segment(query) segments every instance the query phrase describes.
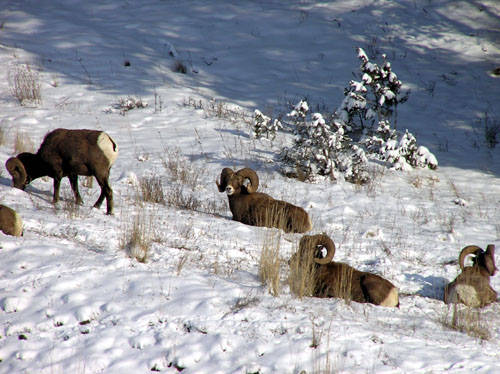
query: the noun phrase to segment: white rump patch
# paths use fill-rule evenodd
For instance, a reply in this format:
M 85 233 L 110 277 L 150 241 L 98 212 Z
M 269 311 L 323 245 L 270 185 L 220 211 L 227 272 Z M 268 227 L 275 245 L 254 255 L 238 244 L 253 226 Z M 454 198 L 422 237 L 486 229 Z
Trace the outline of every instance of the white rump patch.
M 103 132 L 99 135 L 97 142 L 98 147 L 102 150 L 104 154 L 109 161 L 109 166 L 113 165 L 118 155 L 118 146 L 111 138 L 107 133 Z
M 382 306 L 391 307 L 395 307 L 399 304 L 398 289 L 396 288 L 392 288 L 385 299 L 379 304 Z

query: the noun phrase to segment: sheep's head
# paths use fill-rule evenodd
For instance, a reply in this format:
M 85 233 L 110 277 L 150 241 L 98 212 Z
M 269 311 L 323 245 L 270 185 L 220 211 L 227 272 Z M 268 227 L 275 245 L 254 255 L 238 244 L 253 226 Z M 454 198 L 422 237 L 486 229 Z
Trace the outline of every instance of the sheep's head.
M 259 181 L 258 177 L 255 171 L 249 168 L 243 168 L 236 172 L 229 168 L 224 168 L 221 173 L 220 177 L 220 181 L 216 181 L 217 186 L 220 192 L 226 192 L 228 196 L 238 193 L 245 193 L 249 194 L 254 192 L 258 189 Z
M 298 254 L 301 260 L 306 256 L 312 255 L 314 258 L 314 262 L 319 265 L 326 264 L 332 261 L 335 253 L 335 246 L 333 241 L 328 235 L 324 234 L 319 234 L 315 235 L 304 235 L 301 239 L 299 245 L 299 249 L 297 253 L 292 256 L 291 262 L 295 261 Z M 325 257 L 321 258 L 323 248 L 326 248 L 327 252 Z
M 13 186 L 22 190 L 24 190 L 26 186 L 31 182 L 26 171 L 26 169 L 23 163 L 19 157 L 12 157 L 7 160 L 5 165 L 8 171 L 12 177 Z M 22 156 L 23 154 L 17 155 Z
M 495 261 L 494 256 L 495 245 L 490 244 L 485 251 L 479 247 L 474 245 L 465 247 L 462 250 L 459 256 L 459 262 L 460 268 L 463 272 L 465 265 L 465 258 L 469 255 L 474 255 L 473 262 L 473 266 L 478 266 L 485 269 L 491 277 L 496 273 L 497 269 L 495 265 Z

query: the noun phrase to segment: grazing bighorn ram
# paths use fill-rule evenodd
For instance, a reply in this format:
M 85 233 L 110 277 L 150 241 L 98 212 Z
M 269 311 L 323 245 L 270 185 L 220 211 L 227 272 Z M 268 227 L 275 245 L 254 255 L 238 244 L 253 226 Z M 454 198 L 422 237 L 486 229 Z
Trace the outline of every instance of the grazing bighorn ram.
M 228 197 L 230 209 L 233 215 L 233 220 L 254 226 L 274 227 L 282 229 L 286 232 L 302 233 L 308 231 L 313 227 L 309 216 L 305 210 L 290 203 L 281 200 L 277 200 L 264 193 L 256 192 L 259 184 L 259 179 L 255 171 L 249 168 L 245 168 L 241 169 L 236 172 L 229 168 L 224 168 L 221 173 L 220 178 L 220 182 L 216 181 L 220 193 L 225 191 Z
M 494 252 L 495 246 L 490 243 L 485 251 L 478 246 L 472 245 L 464 247 L 460 253 L 459 258 L 459 264 L 461 272 L 454 281 L 445 286 L 444 300 L 446 304 L 455 303 L 462 303 L 471 307 L 483 307 L 497 300 L 497 292 L 490 286 L 490 277 L 496 273 L 497 269 L 495 265 Z M 473 261 L 473 265 L 465 267 L 464 263 L 465 259 L 469 255 L 474 255 Z
M 6 167 L 12 177 L 14 187 L 24 190 L 27 185 L 37 178 L 48 176 L 54 179 L 53 201 L 57 202 L 59 198 L 60 181 L 64 177 L 68 177 L 77 203 L 82 204 L 83 202 L 78 189 L 78 175 L 95 176 L 102 192 L 93 207 L 99 208 L 105 197 L 107 202 L 107 214 L 113 214 L 113 193 L 108 181 L 110 169 L 118 155 L 118 146 L 109 135 L 102 131 L 84 129 L 80 130 L 56 129 L 46 135 L 39 149 L 36 154 L 24 152 L 8 159 L 6 163 Z
M 318 234 L 316 235 L 306 235 L 301 238 L 299 245 L 299 250 L 292 257 L 290 261 L 290 266 L 308 266 L 306 264 L 313 266 L 313 274 L 310 278 L 315 282 L 313 296 L 320 297 L 329 297 L 342 298 L 362 303 L 371 303 L 377 305 L 391 307 L 399 307 L 399 297 L 398 290 L 392 283 L 378 275 L 372 273 L 359 271 L 344 263 L 332 262 L 335 252 L 335 245 L 331 238 L 325 234 Z M 324 247 L 327 252 L 325 257 L 321 258 L 321 253 Z M 312 258 L 314 262 L 310 262 Z
M 0 231 L 7 235 L 18 236 L 22 236 L 23 232 L 23 227 L 22 220 L 19 214 L 14 210 L 4 205 L 0 205 Z

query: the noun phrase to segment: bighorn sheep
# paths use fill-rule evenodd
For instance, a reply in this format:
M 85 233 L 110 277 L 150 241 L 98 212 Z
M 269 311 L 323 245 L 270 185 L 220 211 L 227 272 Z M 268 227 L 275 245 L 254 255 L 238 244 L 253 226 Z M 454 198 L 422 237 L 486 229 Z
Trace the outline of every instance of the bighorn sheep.
M 7 235 L 18 236 L 22 236 L 23 232 L 23 227 L 22 220 L 19 214 L 14 210 L 4 205 L 0 205 L 0 231 Z
M 233 215 L 233 220 L 255 226 L 273 227 L 282 229 L 286 232 L 302 233 L 308 231 L 313 227 L 309 216 L 305 210 L 282 200 L 276 200 L 267 194 L 256 192 L 259 184 L 259 180 L 255 171 L 249 168 L 245 168 L 241 169 L 236 172 L 229 168 L 224 168 L 221 173 L 220 178 L 220 182 L 216 181 L 220 193 L 225 191 L 228 197 L 230 209 Z
M 335 252 L 335 246 L 330 237 L 325 234 L 319 234 L 315 235 L 306 235 L 301 238 L 299 245 L 299 250 L 292 257 L 290 261 L 290 266 L 307 266 L 309 263 L 313 268 L 311 279 L 315 281 L 313 296 L 320 297 L 331 297 L 342 298 L 362 303 L 371 303 L 377 305 L 389 307 L 399 307 L 399 297 L 398 290 L 392 283 L 378 275 L 366 272 L 359 271 L 344 263 L 332 262 Z M 324 258 L 320 258 L 322 248 L 326 248 L 327 252 Z
M 102 192 L 93 207 L 99 208 L 105 197 L 107 202 L 107 214 L 113 214 L 113 193 L 108 181 L 110 169 L 118 155 L 118 146 L 109 135 L 102 131 L 84 129 L 80 130 L 56 129 L 46 135 L 39 149 L 36 154 L 24 152 L 8 159 L 6 163 L 6 167 L 12 177 L 14 187 L 24 190 L 26 186 L 35 179 L 45 176 L 49 176 L 54 179 L 53 201 L 58 203 L 59 197 L 60 182 L 63 177 L 68 177 L 77 203 L 82 204 L 83 202 L 78 189 L 78 175 L 95 176 Z
M 462 303 L 471 307 L 483 307 L 497 300 L 497 293 L 490 285 L 490 277 L 496 273 L 497 269 L 495 265 L 494 252 L 495 246 L 490 243 L 485 251 L 478 246 L 472 245 L 464 247 L 460 253 L 459 258 L 459 264 L 461 272 L 454 281 L 445 286 L 444 300 L 446 304 L 455 303 Z M 474 255 L 473 261 L 473 265 L 465 267 L 464 263 L 465 259 L 469 255 Z

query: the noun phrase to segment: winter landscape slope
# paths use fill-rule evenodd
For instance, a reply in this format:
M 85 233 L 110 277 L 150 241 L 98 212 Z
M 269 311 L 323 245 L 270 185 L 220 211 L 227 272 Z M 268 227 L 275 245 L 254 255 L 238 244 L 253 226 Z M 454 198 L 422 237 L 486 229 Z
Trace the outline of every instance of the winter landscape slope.
M 84 1 L 5 1 L 0 8 L 0 162 L 0 202 L 18 210 L 24 221 L 24 237 L 16 238 L 0 234 L 0 373 L 223 373 L 496 373 L 500 371 L 500 307 L 497 302 L 479 311 L 460 308 L 463 327 L 453 323 L 454 310 L 442 302 L 444 285 L 458 275 L 457 253 L 466 245 L 500 244 L 500 145 L 489 146 L 485 127 L 500 128 L 500 80 L 490 73 L 500 65 L 500 4 L 494 0 L 458 1 L 352 0 L 339 2 L 293 1 Z M 331 112 L 341 104 L 345 87 L 359 67 L 356 46 L 379 58 L 385 52 L 410 96 L 398 109 L 398 130 L 408 129 L 438 157 L 439 169 L 402 172 L 378 167 L 371 183 L 361 186 L 325 179 L 309 184 L 280 175 L 277 155 L 287 138 L 271 141 L 252 139 L 249 119 L 255 108 L 277 116 L 306 96 L 313 108 Z M 226 196 L 218 192 L 215 181 L 224 167 L 238 168 L 253 167 L 261 178 L 260 190 L 305 208 L 312 215 L 314 233 L 327 232 L 338 246 L 335 259 L 384 276 L 400 288 L 400 309 L 384 308 L 334 299 L 296 298 L 287 285 L 287 262 L 302 236 L 232 222 Z M 52 205 L 52 179 L 37 179 L 24 191 L 13 189 L 3 162 L 22 150 L 36 151 L 46 132 L 60 127 L 102 129 L 112 136 L 121 149 L 110 178 L 115 200 L 115 215 L 90 208 L 100 193 L 96 184 L 80 178 L 84 206 L 75 207 L 67 179 L 61 185 L 62 202 Z M 259 263 L 263 247 L 278 247 L 281 260 L 281 286 L 274 296 L 259 279 Z M 12 93 L 16 72 L 28 66 L 40 86 L 40 102 L 21 105 Z M 136 248 L 124 248 L 133 229 L 138 227 L 149 247 L 145 262 L 136 261 Z M 159 182 L 165 200 L 155 203 L 142 201 L 144 189 Z M 123 105 L 129 97 L 139 99 L 148 106 L 127 110 Z M 492 287 L 500 291 L 500 277 L 491 277 Z

